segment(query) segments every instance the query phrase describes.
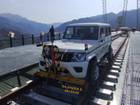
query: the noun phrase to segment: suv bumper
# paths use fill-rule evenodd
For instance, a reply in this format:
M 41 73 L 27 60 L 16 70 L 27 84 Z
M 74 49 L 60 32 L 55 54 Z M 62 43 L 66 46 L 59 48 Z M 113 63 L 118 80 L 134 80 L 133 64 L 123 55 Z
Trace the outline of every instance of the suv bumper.
M 69 73 L 73 76 L 77 78 L 85 78 L 87 73 L 88 67 L 88 62 L 84 61 L 86 62 L 60 62 L 60 66 L 64 68 L 68 71 L 69 71 Z M 46 71 L 45 70 L 45 61 L 44 63 L 43 59 L 40 59 L 39 65 L 39 69 L 42 70 Z
M 65 68 L 69 71 L 71 75 L 77 78 L 85 78 L 87 73 L 88 66 L 88 62 L 61 62 L 60 65 L 61 66 Z

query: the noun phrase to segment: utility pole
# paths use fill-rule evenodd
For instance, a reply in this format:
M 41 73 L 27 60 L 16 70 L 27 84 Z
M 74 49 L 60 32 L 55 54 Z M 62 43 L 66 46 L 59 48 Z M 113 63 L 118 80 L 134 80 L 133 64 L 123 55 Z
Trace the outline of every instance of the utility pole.
M 123 16 L 118 16 L 116 21 L 117 23 L 117 28 L 121 27 L 122 26 Z
M 137 0 L 137 17 L 136 15 L 137 19 L 137 27 L 136 25 L 138 31 L 139 29 L 139 10 L 140 0 Z
M 108 19 L 107 21 L 107 1 L 105 0 L 102 1 L 103 11 L 103 22 L 107 23 Z
M 128 3 L 128 0 L 124 0 L 123 7 L 122 20 L 123 18 L 122 25 L 123 26 L 127 25 L 126 24 L 126 16 Z

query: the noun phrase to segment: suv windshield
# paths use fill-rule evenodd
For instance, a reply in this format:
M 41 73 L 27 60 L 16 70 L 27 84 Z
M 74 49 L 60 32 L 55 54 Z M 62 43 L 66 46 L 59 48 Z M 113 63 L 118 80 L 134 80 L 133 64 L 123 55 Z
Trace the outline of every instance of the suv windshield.
M 98 38 L 98 32 L 99 28 L 96 26 L 70 26 L 68 27 L 67 27 L 65 31 L 64 36 L 63 38 L 66 39 L 75 39 L 90 40 L 97 40 Z

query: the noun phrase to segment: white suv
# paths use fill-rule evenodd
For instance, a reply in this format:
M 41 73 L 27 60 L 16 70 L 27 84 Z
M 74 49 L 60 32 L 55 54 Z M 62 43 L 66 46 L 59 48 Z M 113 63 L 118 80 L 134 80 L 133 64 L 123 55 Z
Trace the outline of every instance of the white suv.
M 59 66 L 61 70 L 62 68 L 64 72 L 63 74 L 68 74 L 73 76 L 77 78 L 85 78 L 87 77 L 93 80 L 97 80 L 99 76 L 99 64 L 102 60 L 105 56 L 110 64 L 112 60 L 111 35 L 111 31 L 110 26 L 109 24 L 101 23 L 75 23 L 77 24 L 72 24 L 67 26 L 64 33 L 63 38 L 60 40 L 55 40 L 52 45 L 59 49 L 59 53 L 57 56 L 57 61 L 59 62 Z M 48 60 L 52 58 L 46 55 L 45 57 L 43 53 L 47 53 L 48 54 L 48 46 L 51 46 L 51 42 L 47 42 L 45 43 L 44 44 L 43 51 L 42 56 L 41 54 L 39 66 L 40 70 L 48 70 L 50 66 L 49 66 L 51 59 L 50 61 Z

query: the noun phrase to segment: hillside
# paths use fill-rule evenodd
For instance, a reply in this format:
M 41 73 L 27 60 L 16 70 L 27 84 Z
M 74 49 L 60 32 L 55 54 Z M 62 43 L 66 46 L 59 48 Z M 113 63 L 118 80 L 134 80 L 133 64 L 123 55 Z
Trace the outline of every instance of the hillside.
M 75 23 L 79 23 L 92 22 L 103 22 L 103 15 L 99 15 L 95 16 L 89 17 L 77 19 L 66 22 L 62 24 L 57 28 L 55 29 L 58 31 L 59 31 L 63 32 L 65 27 L 69 24 Z M 136 12 L 138 11 L 134 10 L 130 10 L 132 11 L 127 11 L 126 22 L 126 26 L 131 27 L 135 27 L 136 25 Z M 108 13 L 107 15 L 108 19 L 108 23 L 111 24 L 112 28 L 116 28 L 118 25 L 118 21 L 117 23 L 118 17 L 120 17 L 122 14 L 122 12 L 117 13 L 119 14 L 112 13 Z
M 5 36 L 9 31 L 13 31 L 17 33 L 40 33 L 42 31 L 47 32 L 49 28 L 49 25 L 36 22 L 32 21 L 18 15 L 10 14 L 4 13 L 6 14 L 0 14 L 0 39 L 1 37 L 1 36 Z
M 0 14 L 0 38 L 5 37 L 7 37 L 8 32 L 11 31 L 15 32 L 18 36 L 21 33 L 38 33 L 38 35 L 41 31 L 48 32 L 48 30 L 50 26 L 50 24 L 45 24 L 32 21 L 18 15 L 6 13 L 4 14 Z M 63 32 L 65 27 L 66 27 L 66 25 L 74 23 L 78 23 L 91 22 L 103 22 L 103 15 L 98 15 L 96 16 L 88 17 L 77 19 L 76 19 L 69 21 L 66 22 L 61 24 L 62 23 L 54 23 L 54 27 L 56 28 L 56 32 L 57 31 Z M 132 11 L 127 11 L 126 24 L 126 26 L 133 27 L 137 26 L 136 25 L 136 12 L 138 11 L 134 10 L 130 10 Z M 108 23 L 110 23 L 112 27 L 112 28 L 116 28 L 118 25 L 118 21 L 117 23 L 118 17 L 120 17 L 122 14 L 122 12 L 120 12 L 116 14 L 114 13 L 108 13 L 107 15 L 108 19 Z
M 41 31 L 46 32 L 48 32 L 48 30 L 50 26 L 50 25 L 40 23 L 32 21 L 18 15 L 10 14 L 0 14 L 0 49 L 3 48 L 11 46 L 9 45 L 10 41 L 9 43 L 9 38 L 8 33 L 11 31 L 15 33 L 16 37 L 13 39 L 16 40 L 12 42 L 14 42 L 14 46 L 21 45 L 22 43 L 21 39 L 22 39 L 21 35 L 23 34 L 27 34 L 28 33 L 28 35 L 27 35 L 25 36 L 27 37 L 31 37 L 31 35 L 29 35 L 30 34 L 32 34 L 39 35 L 39 34 Z M 27 39 L 29 40 L 26 40 L 26 44 L 29 43 L 31 43 L 31 39 Z

